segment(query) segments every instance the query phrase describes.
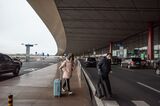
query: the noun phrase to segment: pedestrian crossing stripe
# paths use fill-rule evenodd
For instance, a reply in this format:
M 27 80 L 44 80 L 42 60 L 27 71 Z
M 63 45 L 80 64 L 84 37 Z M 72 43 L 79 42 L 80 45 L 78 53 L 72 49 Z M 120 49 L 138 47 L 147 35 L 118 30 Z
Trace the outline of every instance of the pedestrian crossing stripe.
M 105 100 L 104 102 L 103 100 L 104 106 L 120 106 L 117 101 L 111 100 Z M 150 105 L 143 101 L 135 100 L 130 101 L 134 104 L 136 105 L 134 106 L 150 106 Z
M 150 105 L 143 101 L 131 101 L 137 106 L 150 106 Z
M 104 106 L 120 106 L 118 103 L 118 102 L 111 100 L 106 100 L 102 103 L 104 103 Z

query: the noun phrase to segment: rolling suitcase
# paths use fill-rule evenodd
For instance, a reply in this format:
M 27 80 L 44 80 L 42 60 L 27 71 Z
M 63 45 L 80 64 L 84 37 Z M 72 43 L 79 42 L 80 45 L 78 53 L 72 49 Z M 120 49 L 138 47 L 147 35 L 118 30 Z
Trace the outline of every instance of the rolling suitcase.
M 107 96 L 107 91 L 106 93 L 107 88 L 106 84 L 102 77 L 103 76 L 99 76 L 99 80 L 95 87 L 96 87 L 96 89 L 95 96 L 96 96 L 100 99 L 106 96 Z
M 63 70 L 59 70 L 60 74 L 59 73 L 60 79 L 55 79 L 53 83 L 53 95 L 56 97 L 60 97 L 61 95 L 61 87 L 62 83 L 61 85 L 62 81 L 61 78 L 62 80 L 61 75 L 61 71 Z
M 96 89 L 95 96 L 97 96 L 99 98 L 103 98 L 105 95 L 104 85 L 101 83 L 100 83 L 96 85 Z
M 54 96 L 56 97 L 60 97 L 61 95 L 61 80 L 59 79 L 55 79 L 54 82 Z

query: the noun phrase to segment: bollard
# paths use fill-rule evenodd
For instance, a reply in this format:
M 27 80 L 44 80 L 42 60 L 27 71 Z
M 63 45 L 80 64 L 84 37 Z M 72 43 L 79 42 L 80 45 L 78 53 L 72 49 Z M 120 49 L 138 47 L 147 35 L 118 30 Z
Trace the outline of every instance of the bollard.
M 13 95 L 9 95 L 8 98 L 8 106 L 13 106 Z

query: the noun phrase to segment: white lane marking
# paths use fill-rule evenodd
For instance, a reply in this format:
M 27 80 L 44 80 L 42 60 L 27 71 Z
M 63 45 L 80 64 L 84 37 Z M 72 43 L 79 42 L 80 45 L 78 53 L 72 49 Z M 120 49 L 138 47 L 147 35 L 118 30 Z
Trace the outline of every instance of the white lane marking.
M 55 64 L 53 63 L 49 63 L 49 65 Z
M 23 70 L 24 71 L 34 71 L 38 69 L 39 68 L 31 68 Z
M 126 71 L 129 71 L 133 72 L 134 70 L 126 68 L 120 68 Z
M 147 85 L 140 82 L 137 82 L 138 84 L 148 88 L 156 92 L 160 93 L 160 91 Z
M 115 101 L 111 100 L 107 100 L 105 101 L 104 102 L 105 106 L 119 106 L 119 104 Z
M 143 101 L 131 101 L 137 106 L 150 106 L 150 105 Z

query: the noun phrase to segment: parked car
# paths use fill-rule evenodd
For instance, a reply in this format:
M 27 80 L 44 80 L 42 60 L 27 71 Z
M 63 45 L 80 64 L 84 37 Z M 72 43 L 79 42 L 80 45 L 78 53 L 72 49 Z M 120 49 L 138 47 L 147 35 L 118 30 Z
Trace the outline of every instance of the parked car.
M 85 66 L 88 67 L 96 67 L 97 63 L 96 58 L 92 57 L 87 57 L 89 58 L 86 58 L 85 62 Z
M 13 73 L 14 76 L 17 76 L 19 73 L 20 69 L 22 65 L 22 62 L 21 61 L 17 59 L 18 60 L 15 60 L 9 57 L 8 55 L 0 53 L 0 74 L 9 73 Z
M 121 64 L 121 59 L 116 56 L 112 56 L 112 64 L 117 65 L 117 64 Z
M 146 60 L 147 62 L 146 67 L 147 65 L 147 68 L 151 69 L 155 69 L 156 67 L 157 61 L 159 60 L 153 60 L 155 59 L 151 60 Z
M 22 67 L 22 61 L 21 63 L 20 58 L 16 57 L 17 58 L 12 58 L 12 60 L 16 61 L 14 62 L 19 62 Z
M 121 63 L 121 67 L 134 68 L 140 68 L 141 66 L 141 58 L 127 58 L 123 59 Z
M 141 67 L 143 68 L 147 68 L 148 63 L 147 62 L 146 60 L 141 60 Z

